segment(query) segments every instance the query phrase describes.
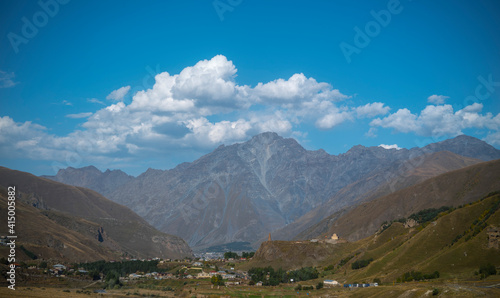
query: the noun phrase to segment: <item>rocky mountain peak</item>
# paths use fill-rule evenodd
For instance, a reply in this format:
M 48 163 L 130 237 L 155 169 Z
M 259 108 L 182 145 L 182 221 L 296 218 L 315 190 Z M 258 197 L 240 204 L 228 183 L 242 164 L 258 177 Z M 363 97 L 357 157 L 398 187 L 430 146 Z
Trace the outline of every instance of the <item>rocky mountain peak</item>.
M 277 134 L 278 133 L 272 132 L 266 132 L 256 135 L 249 141 L 247 142 L 255 146 L 256 145 L 267 145 L 275 141 L 279 140 L 283 140 L 284 139 Z
M 474 137 L 469 136 L 465 135 L 459 135 L 457 137 L 439 142 L 430 144 L 424 147 L 424 152 L 425 150 L 434 151 L 432 152 L 447 150 L 452 152 L 463 156 L 477 158 L 486 161 L 497 159 L 500 159 L 500 151 L 495 148 L 487 143 Z
M 59 169 L 57 175 L 63 175 L 65 174 L 78 172 L 79 173 L 85 173 L 88 175 L 99 175 L 103 173 L 93 165 L 89 165 L 91 166 L 88 166 L 76 169 L 77 168 L 69 167 L 65 169 Z

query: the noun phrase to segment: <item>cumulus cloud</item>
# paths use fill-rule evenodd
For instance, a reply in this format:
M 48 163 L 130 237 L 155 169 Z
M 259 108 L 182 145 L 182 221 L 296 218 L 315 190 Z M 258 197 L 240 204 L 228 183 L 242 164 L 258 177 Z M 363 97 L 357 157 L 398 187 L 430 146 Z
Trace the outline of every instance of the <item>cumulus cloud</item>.
M 369 103 L 363 106 L 362 106 L 355 108 L 356 114 L 357 112 L 358 117 L 365 118 L 363 117 L 372 118 L 379 115 L 384 115 L 388 113 L 390 109 L 390 107 L 384 105 L 386 104 L 379 102 L 375 102 L 373 103 Z
M 82 118 L 86 118 L 92 115 L 94 113 L 90 112 L 82 112 L 84 113 L 70 114 L 69 114 L 64 117 L 76 119 Z
M 405 109 L 400 109 L 396 112 L 382 119 L 378 118 L 373 120 L 370 125 L 375 127 L 378 126 L 386 128 L 392 128 L 405 133 L 411 132 L 417 130 L 418 126 L 416 122 L 417 116 L 412 114 L 409 109 L 403 108 Z
M 129 91 L 131 87 L 132 86 L 125 86 L 111 92 L 106 98 L 106 99 L 110 100 L 121 101 Z
M 267 103 L 277 103 L 279 104 L 294 103 L 300 102 L 304 100 L 316 100 L 321 101 L 325 100 L 330 101 L 340 101 L 349 98 L 349 96 L 343 94 L 337 89 L 333 89 L 331 85 L 327 83 L 319 83 L 313 78 L 307 78 L 303 73 L 292 75 L 288 80 L 280 79 L 275 80 L 266 84 L 260 83 L 255 87 L 253 91 L 256 96 Z
M 352 119 L 351 114 L 346 112 L 332 112 L 323 116 L 316 121 L 316 126 L 321 129 L 330 129 L 338 125 L 347 120 Z
M 447 98 L 448 100 L 449 96 L 439 95 L 432 95 L 428 97 L 428 101 L 429 103 L 438 104 L 444 104 Z
M 232 107 L 238 106 L 238 90 L 234 81 L 237 70 L 232 61 L 228 61 L 226 57 L 221 55 L 217 55 L 210 60 L 206 60 L 200 61 L 192 67 L 187 67 L 181 71 L 179 75 L 174 76 L 170 90 L 173 97 L 177 99 L 192 99 L 196 101 L 197 106 L 228 105 Z
M 436 137 L 447 136 L 454 136 L 463 134 L 463 130 L 469 128 L 498 130 L 500 127 L 500 114 L 494 117 L 491 113 L 480 114 L 484 105 L 479 103 L 475 103 L 455 112 L 451 105 L 441 105 L 437 106 L 431 105 L 426 106 L 419 114 L 413 114 L 407 109 L 400 109 L 396 112 L 384 118 L 378 118 L 371 121 L 370 125 L 374 127 L 392 128 L 394 131 L 406 133 L 412 132 L 424 136 L 432 136 Z
M 106 105 L 93 113 L 89 112 L 65 115 L 69 118 L 88 118 L 75 131 L 64 136 L 52 135 L 44 128 L 30 122 L 16 123 L 10 118 L 3 119 L 4 125 L 11 127 L 11 131 L 18 131 L 20 135 L 13 135 L 0 129 L 0 140 L 11 140 L 0 144 L 0 150 L 15 150 L 28 152 L 32 158 L 59 160 L 65 162 L 78 159 L 108 161 L 124 160 L 133 156 L 157 154 L 164 155 L 163 149 L 168 148 L 178 151 L 185 148 L 205 150 L 222 143 L 229 144 L 245 140 L 260 132 L 272 131 L 285 135 L 303 135 L 296 129 L 303 123 L 313 124 L 320 129 L 331 129 L 345 122 L 363 118 L 371 118 L 389 113 L 390 108 L 381 102 L 368 103 L 362 106 L 354 106 L 345 99 L 351 98 L 327 83 L 318 81 L 301 73 L 291 75 L 288 79 L 278 78 L 272 81 L 259 83 L 255 86 L 239 85 L 236 81 L 238 68 L 222 54 L 185 68 L 176 75 L 165 72 L 158 73 L 151 88 L 135 92 L 130 103 L 121 101 L 131 88 L 126 86 L 113 91 L 106 97 L 115 103 L 104 103 L 94 98 L 86 101 Z M 382 119 L 372 120 L 373 133 L 377 126 L 396 127 L 405 131 L 415 131 L 419 125 L 418 116 L 401 110 Z M 470 122 L 479 123 L 471 114 L 480 107 L 472 107 L 462 110 L 462 118 Z M 71 104 L 65 100 L 62 104 Z
M 9 88 L 14 86 L 18 83 L 13 80 L 15 76 L 13 72 L 8 73 L 0 70 L 0 88 Z
M 498 131 L 490 133 L 488 133 L 488 134 L 483 140 L 492 145 L 496 146 L 500 146 L 500 132 Z
M 400 150 L 403 149 L 396 144 L 390 145 L 383 144 L 381 144 L 377 147 L 381 147 L 385 149 L 393 149 Z

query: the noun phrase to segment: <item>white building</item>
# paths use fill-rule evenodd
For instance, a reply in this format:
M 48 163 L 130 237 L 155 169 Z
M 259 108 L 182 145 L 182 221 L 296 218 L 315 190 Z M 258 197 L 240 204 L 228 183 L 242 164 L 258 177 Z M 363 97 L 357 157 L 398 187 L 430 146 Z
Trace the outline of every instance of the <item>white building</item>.
M 339 286 L 339 283 L 337 281 L 333 280 L 324 280 L 324 286 Z

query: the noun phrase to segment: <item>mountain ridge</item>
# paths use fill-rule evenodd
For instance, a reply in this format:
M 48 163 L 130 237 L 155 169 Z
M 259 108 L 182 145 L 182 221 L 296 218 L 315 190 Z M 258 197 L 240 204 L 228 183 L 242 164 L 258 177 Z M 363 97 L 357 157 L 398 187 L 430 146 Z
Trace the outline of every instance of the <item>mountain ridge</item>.
M 156 170 L 150 169 L 119 187 L 107 195 L 110 199 L 131 208 L 155 227 L 165 232 L 180 236 L 197 249 L 232 242 L 250 242 L 256 245 L 269 233 L 292 223 L 311 210 L 319 207 L 348 185 L 370 177 L 382 174 L 396 162 L 417 160 L 411 167 L 416 167 L 420 156 L 448 149 L 455 154 L 472 157 L 478 156 L 485 160 L 500 158 L 500 151 L 484 142 L 469 136 L 463 136 L 418 148 L 396 150 L 373 146 L 369 147 L 358 145 L 339 155 L 331 155 L 323 150 L 310 151 L 305 149 L 294 139 L 281 137 L 275 133 L 268 132 L 254 136 L 248 141 L 220 147 L 190 163 L 183 163 L 170 170 Z M 337 209 L 354 204 L 352 200 L 336 201 Z M 395 178 L 390 175 L 381 176 L 384 184 Z

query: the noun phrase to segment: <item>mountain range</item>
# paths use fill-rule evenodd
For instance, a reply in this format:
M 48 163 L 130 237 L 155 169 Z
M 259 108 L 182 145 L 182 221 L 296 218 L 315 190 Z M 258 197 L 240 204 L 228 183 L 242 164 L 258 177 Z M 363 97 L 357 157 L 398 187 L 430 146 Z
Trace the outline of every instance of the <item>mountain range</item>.
M 343 154 L 331 155 L 323 150 L 311 151 L 305 149 L 293 139 L 283 138 L 274 133 L 262 133 L 245 142 L 219 148 L 191 163 L 184 163 L 170 170 L 160 170 L 150 169 L 134 178 L 118 170 L 102 172 L 93 167 L 77 169 L 70 168 L 61 170 L 54 176 L 46 178 L 99 191 L 111 200 L 129 207 L 157 229 L 184 238 L 194 250 L 201 250 L 214 245 L 236 242 L 250 242 L 256 247 L 265 240 L 270 232 L 279 239 L 288 240 L 296 238 L 330 216 L 335 215 L 339 218 L 357 205 L 397 191 L 443 173 L 485 161 L 500 159 L 500 151 L 480 140 L 464 135 L 420 148 L 404 149 L 385 149 L 381 147 L 366 147 L 358 145 Z M 314 234 L 328 231 L 329 224 L 323 224 Z

